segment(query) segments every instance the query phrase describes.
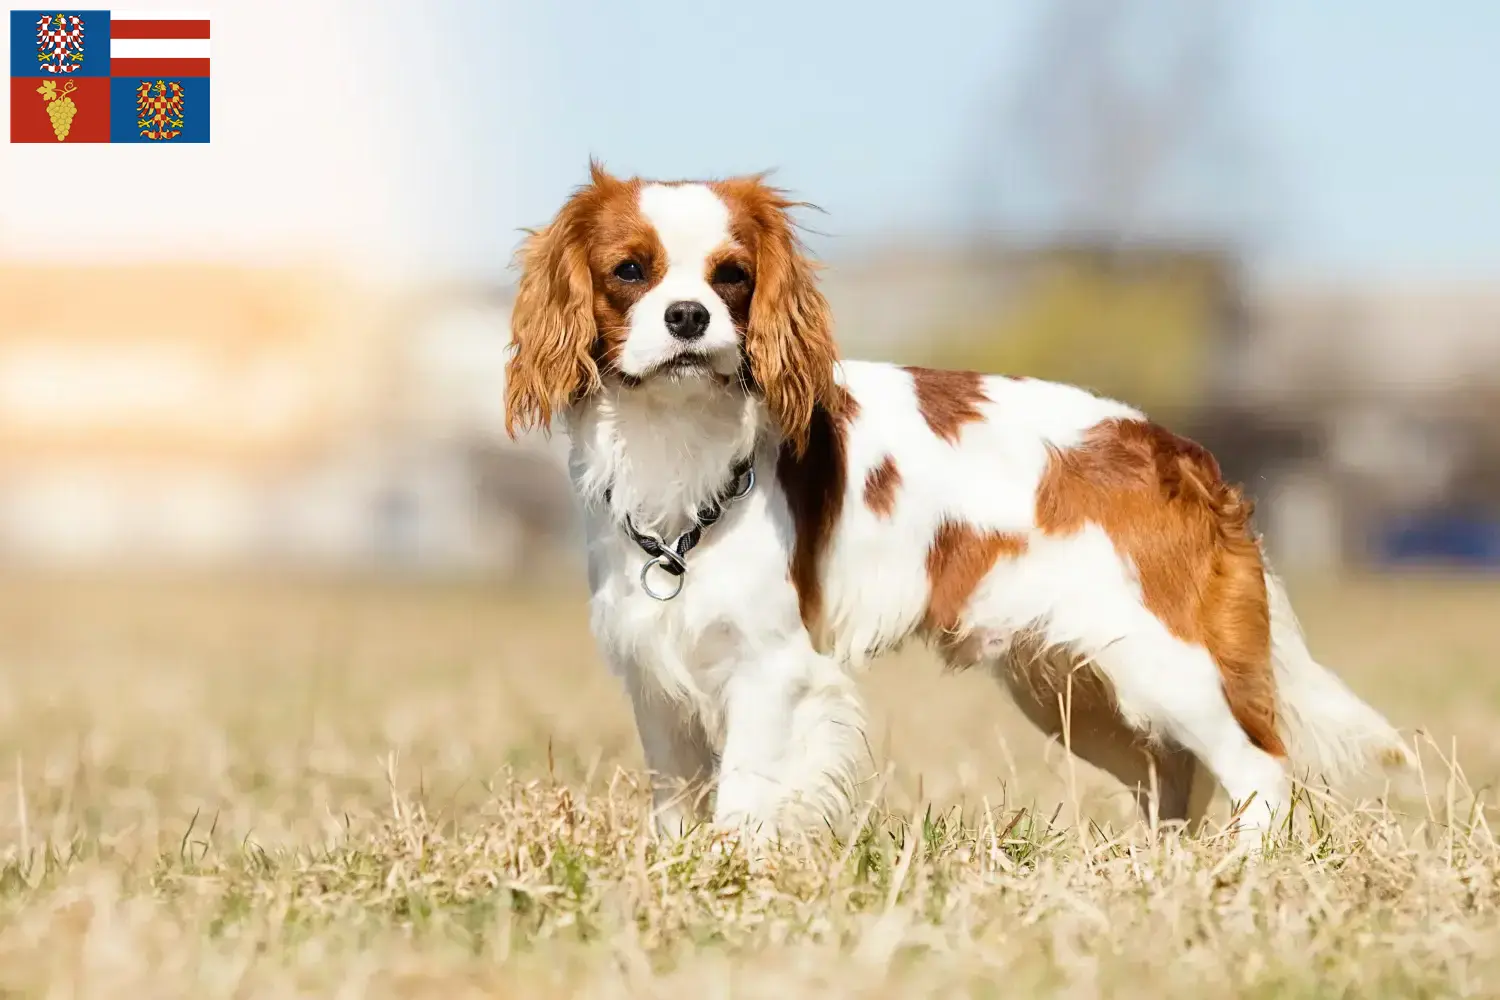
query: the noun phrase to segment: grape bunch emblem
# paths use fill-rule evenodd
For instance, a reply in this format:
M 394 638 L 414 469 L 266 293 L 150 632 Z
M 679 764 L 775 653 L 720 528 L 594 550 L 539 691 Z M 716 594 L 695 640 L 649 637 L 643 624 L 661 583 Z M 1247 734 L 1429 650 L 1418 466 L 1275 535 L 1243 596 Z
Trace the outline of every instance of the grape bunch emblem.
M 47 103 L 46 107 L 57 141 L 65 141 L 70 131 L 72 121 L 78 112 L 78 108 L 70 95 L 76 85 L 71 81 L 67 82 L 65 88 L 59 92 L 55 81 L 47 80 L 36 90 Z

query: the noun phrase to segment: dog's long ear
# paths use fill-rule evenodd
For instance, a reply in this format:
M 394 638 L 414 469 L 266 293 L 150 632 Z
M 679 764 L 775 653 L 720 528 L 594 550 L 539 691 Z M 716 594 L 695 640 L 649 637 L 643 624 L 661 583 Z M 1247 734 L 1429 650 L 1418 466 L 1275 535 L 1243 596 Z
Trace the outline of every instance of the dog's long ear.
M 549 226 L 531 233 L 517 254 L 521 276 L 512 314 L 512 346 L 506 369 L 505 403 L 507 432 L 514 438 L 519 430 L 549 427 L 553 414 L 597 388 L 601 379 L 592 353 L 597 334 L 593 310 L 593 286 L 588 259 L 588 238 L 593 206 L 603 184 L 613 182 L 597 163 L 591 163 L 591 184 L 577 191 Z
M 815 265 L 806 255 L 788 212 L 799 204 L 787 200 L 782 192 L 767 186 L 757 177 L 734 183 L 742 204 L 748 205 L 757 233 L 755 284 L 745 339 L 751 374 L 782 433 L 799 456 L 805 448 L 815 411 L 820 406 L 832 412 L 840 411 L 842 398 L 833 373 L 838 358 L 830 309 L 816 282 Z

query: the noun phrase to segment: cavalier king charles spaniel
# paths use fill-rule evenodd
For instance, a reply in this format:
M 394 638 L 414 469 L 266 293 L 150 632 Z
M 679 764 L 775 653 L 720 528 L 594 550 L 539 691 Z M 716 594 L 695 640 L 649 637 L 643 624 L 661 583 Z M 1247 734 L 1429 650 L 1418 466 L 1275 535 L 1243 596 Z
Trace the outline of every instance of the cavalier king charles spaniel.
M 1256 843 L 1289 808 L 1292 770 L 1302 767 L 1335 781 L 1372 766 L 1409 767 L 1413 755 L 1390 724 L 1311 657 L 1280 581 L 1268 569 L 1245 497 L 1206 450 L 1122 403 L 1042 380 L 839 359 L 830 314 L 789 212 L 799 206 L 758 176 L 703 182 L 618 179 L 593 162 L 590 180 L 522 248 L 505 397 L 509 433 L 562 421 L 570 438 L 569 471 L 585 513 L 592 628 L 604 658 L 628 688 L 652 781 L 656 829 L 674 835 L 704 820 L 761 838 L 845 824 L 868 743 L 855 676 L 868 659 L 919 636 L 952 667 L 990 670 L 1036 725 L 1132 788 L 1149 818 L 1197 824 L 1216 781 L 1236 806 L 1240 837 Z

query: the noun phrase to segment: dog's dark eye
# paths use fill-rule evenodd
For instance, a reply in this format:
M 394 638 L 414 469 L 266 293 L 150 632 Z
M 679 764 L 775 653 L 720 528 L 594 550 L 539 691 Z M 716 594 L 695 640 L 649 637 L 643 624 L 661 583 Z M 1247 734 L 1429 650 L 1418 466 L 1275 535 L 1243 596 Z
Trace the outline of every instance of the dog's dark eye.
M 717 285 L 722 284 L 732 285 L 745 283 L 749 280 L 749 276 L 743 268 L 733 263 L 726 263 L 718 266 L 712 275 L 712 283 Z
M 613 272 L 614 276 L 623 282 L 638 282 L 644 280 L 644 273 L 642 268 L 636 261 L 625 261 L 617 266 Z

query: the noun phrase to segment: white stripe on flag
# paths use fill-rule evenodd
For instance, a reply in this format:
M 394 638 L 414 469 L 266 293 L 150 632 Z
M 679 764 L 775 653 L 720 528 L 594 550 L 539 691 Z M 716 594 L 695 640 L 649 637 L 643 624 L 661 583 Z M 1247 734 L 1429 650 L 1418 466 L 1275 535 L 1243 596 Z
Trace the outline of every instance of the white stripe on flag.
M 110 57 L 117 59 L 134 58 L 181 59 L 210 57 L 210 39 L 110 39 Z
M 210 20 L 210 14 L 200 11 L 193 12 L 173 11 L 133 11 L 127 12 L 109 11 L 111 20 L 171 20 L 204 21 Z

